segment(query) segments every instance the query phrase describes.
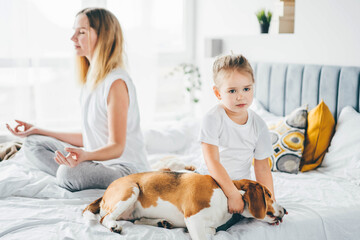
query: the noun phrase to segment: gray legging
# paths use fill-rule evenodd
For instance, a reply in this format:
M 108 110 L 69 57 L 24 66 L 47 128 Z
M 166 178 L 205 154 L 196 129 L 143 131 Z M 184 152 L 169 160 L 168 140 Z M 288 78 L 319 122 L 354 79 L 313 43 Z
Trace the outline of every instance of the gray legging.
M 90 161 L 86 161 L 73 168 L 63 165 L 59 165 L 54 159 L 56 149 L 65 155 L 69 154 L 63 149 L 66 147 L 75 147 L 67 143 L 58 140 L 54 138 L 41 135 L 30 135 L 25 140 L 22 148 L 27 159 L 39 169 L 57 178 L 58 185 L 71 191 L 79 191 L 79 190 L 95 188 L 106 189 L 110 183 L 119 178 L 137 172 L 136 169 L 132 169 L 129 167 L 121 164 L 108 166 L 100 163 Z

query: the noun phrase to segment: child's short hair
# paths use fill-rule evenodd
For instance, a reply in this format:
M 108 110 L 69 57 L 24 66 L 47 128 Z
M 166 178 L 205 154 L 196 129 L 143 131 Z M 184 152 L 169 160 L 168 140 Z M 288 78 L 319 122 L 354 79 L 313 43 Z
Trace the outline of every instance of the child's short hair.
M 225 77 L 224 75 L 234 71 L 245 72 L 249 73 L 251 76 L 254 83 L 254 79 L 253 70 L 247 59 L 242 55 L 235 55 L 231 54 L 231 55 L 222 56 L 217 58 L 214 63 L 213 66 L 213 78 L 215 85 L 215 86 L 219 87 L 220 85 L 220 80 Z

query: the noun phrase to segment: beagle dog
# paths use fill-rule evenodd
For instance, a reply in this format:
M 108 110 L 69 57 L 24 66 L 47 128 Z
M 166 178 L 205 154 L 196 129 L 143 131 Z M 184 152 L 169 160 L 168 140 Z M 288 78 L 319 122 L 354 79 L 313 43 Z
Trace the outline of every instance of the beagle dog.
M 217 183 L 211 176 L 194 173 L 166 172 L 156 171 L 158 172 L 146 172 L 129 175 L 118 179 L 111 183 L 102 197 L 98 199 L 86 207 L 83 212 L 83 216 L 89 219 L 96 217 L 95 214 L 99 214 L 101 218 L 100 223 L 114 232 L 121 233 L 122 228 L 119 220 L 134 220 L 134 224 L 144 224 L 156 226 L 162 226 L 187 227 L 191 238 L 195 240 L 200 239 L 206 239 L 208 233 L 214 236 L 216 227 L 223 225 L 233 216 L 228 211 L 227 198 Z M 272 200 L 272 193 L 264 186 L 254 181 L 243 179 L 244 180 L 232 181 L 243 196 L 245 206 L 242 215 L 248 218 L 253 218 L 270 223 L 277 223 L 282 220 L 283 216 L 287 213 L 285 209 Z

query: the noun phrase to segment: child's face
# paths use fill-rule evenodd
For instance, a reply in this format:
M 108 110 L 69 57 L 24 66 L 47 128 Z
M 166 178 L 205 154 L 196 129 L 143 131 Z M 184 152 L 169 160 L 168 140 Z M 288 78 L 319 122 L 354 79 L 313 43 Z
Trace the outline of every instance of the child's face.
M 219 87 L 214 87 L 214 92 L 217 97 L 223 105 L 228 110 L 232 112 L 241 114 L 245 112 L 252 103 L 253 99 L 254 85 L 252 78 L 250 74 L 246 72 L 233 71 L 233 72 L 229 74 L 225 74 L 225 78 L 221 79 Z
M 74 26 L 75 32 L 71 39 L 74 43 L 76 51 L 77 56 L 83 56 L 87 57 L 89 61 L 91 60 L 95 47 L 97 40 L 97 35 L 95 30 L 94 29 L 90 27 L 88 19 L 86 15 L 85 14 L 81 14 L 76 17 L 76 18 Z

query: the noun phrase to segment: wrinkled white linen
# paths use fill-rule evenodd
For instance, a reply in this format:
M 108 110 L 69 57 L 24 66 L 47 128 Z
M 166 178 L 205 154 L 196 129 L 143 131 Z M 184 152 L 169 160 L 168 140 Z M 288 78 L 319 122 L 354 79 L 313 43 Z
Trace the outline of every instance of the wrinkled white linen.
M 169 230 L 155 227 L 134 225 L 130 222 L 123 221 L 123 233 L 119 235 L 111 232 L 100 224 L 86 222 L 81 215 L 82 210 L 91 202 L 103 194 L 105 190 L 88 190 L 72 193 L 56 185 L 55 178 L 31 167 L 20 151 L 12 160 L 0 164 L 0 239 L 7 239 L 148 239 L 190 239 L 189 234 L 180 229 Z M 278 202 L 286 208 L 289 214 L 284 217 L 283 223 L 278 226 L 274 226 L 254 220 L 246 220 L 235 225 L 225 232 L 218 232 L 213 239 L 279 239 L 357 239 L 360 235 L 360 187 L 344 179 L 334 178 L 318 171 L 312 171 L 295 175 L 283 173 L 274 173 L 275 194 Z M 197 160 L 192 155 L 183 155 L 181 159 L 187 163 L 196 164 Z M 152 156 L 154 161 L 160 156 Z

